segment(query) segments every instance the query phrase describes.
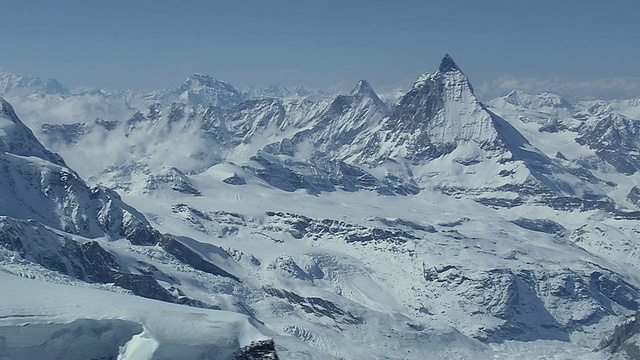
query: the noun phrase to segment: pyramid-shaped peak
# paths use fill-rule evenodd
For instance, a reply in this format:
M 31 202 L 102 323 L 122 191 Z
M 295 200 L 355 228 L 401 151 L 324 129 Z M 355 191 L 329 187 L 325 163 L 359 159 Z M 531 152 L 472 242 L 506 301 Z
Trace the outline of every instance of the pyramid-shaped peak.
M 365 94 L 375 94 L 374 90 L 372 88 L 369 83 L 365 80 L 360 80 L 354 88 L 350 93 L 350 95 Z
M 439 68 L 440 73 L 444 73 L 456 71 L 461 71 L 461 70 L 450 55 L 446 53 L 441 61 Z

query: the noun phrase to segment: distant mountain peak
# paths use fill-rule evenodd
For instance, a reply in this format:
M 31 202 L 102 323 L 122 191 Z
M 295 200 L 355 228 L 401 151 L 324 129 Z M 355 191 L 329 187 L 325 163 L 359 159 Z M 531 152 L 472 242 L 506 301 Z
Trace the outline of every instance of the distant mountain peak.
M 71 92 L 66 85 L 55 79 L 49 79 L 45 81 L 38 77 L 34 76 L 22 76 L 10 73 L 0 71 L 0 93 L 7 95 L 9 94 L 14 95 L 22 94 L 23 95 L 35 94 L 44 95 L 67 95 Z
M 545 92 L 538 94 L 529 94 L 521 90 L 516 89 L 510 92 L 502 98 L 505 102 L 514 106 L 526 108 L 534 108 L 538 109 L 549 108 L 561 108 L 570 109 L 574 106 L 561 96 L 556 94 Z
M 461 70 L 450 55 L 446 53 L 441 61 L 439 68 L 440 73 L 444 73 L 456 71 L 461 71 Z
M 205 105 L 203 106 L 213 105 L 221 107 L 229 107 L 238 104 L 244 99 L 240 92 L 227 82 L 215 78 L 207 74 L 194 73 L 186 79 L 184 83 L 176 90 L 175 94 L 183 100 L 187 101 L 192 105 Z
M 231 85 L 224 81 L 217 79 L 212 76 L 204 74 L 199 73 L 195 73 L 188 77 L 184 84 L 184 85 L 191 84 L 198 84 L 209 87 L 231 87 Z
M 365 80 L 360 80 L 354 88 L 350 93 L 350 95 L 365 94 L 375 94 L 374 90 L 372 88 L 369 83 Z

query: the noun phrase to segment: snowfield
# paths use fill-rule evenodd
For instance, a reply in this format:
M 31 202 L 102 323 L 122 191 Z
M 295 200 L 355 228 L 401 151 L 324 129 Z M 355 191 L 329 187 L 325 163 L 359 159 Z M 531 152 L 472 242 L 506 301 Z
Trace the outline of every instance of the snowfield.
M 0 319 L 0 335 L 3 339 L 0 355 L 9 359 L 78 359 L 97 358 L 142 359 L 206 358 L 231 359 L 243 347 L 268 338 L 259 329 L 263 327 L 247 316 L 232 312 L 198 309 L 99 290 L 51 283 L 0 273 L 0 278 L 4 293 L 12 296 L 3 296 L 2 307 L 4 315 Z
M 4 99 L 0 113 L 0 313 L 0 358 L 207 359 L 585 359 L 634 358 L 639 350 L 637 316 L 640 302 L 640 129 L 638 100 L 571 103 L 554 94 L 530 95 L 517 91 L 484 104 L 478 101 L 465 74 L 447 54 L 435 73 L 421 75 L 413 86 L 395 105 L 382 101 L 366 81 L 360 81 L 350 94 L 334 96 L 278 87 L 238 91 L 228 83 L 197 73 L 180 86 L 145 94 L 99 90 L 71 91 L 61 84 L 0 73 Z

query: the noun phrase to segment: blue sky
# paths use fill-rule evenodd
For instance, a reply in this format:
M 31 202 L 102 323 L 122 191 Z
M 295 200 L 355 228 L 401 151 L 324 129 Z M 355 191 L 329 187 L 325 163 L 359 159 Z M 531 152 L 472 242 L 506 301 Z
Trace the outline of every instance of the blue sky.
M 190 73 L 202 72 L 227 81 L 238 87 L 276 83 L 326 88 L 332 87 L 349 88 L 362 78 L 366 79 L 378 90 L 411 83 L 421 73 L 435 71 L 444 53 L 450 53 L 482 95 L 489 96 L 515 86 L 530 91 L 556 91 L 565 95 L 640 96 L 640 2 L 624 0 L 604 2 L 588 0 L 522 1 L 437 1 L 321 0 L 173 1 L 1 0 L 0 5 L 0 67 L 9 72 L 57 79 L 71 86 L 103 86 L 115 90 L 160 88 L 181 83 Z

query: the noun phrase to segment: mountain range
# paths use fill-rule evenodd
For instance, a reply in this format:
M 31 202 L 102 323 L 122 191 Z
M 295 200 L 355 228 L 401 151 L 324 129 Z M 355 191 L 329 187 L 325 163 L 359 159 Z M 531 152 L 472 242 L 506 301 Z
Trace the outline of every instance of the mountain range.
M 238 90 L 228 83 L 203 74 L 193 74 L 182 85 L 145 93 L 99 89 L 70 90 L 58 81 L 0 73 L 0 268 L 6 295 L 0 302 L 0 357 L 23 359 L 39 357 L 145 359 L 194 358 L 406 359 L 411 358 L 638 358 L 640 354 L 639 308 L 640 294 L 640 99 L 572 102 L 550 93 L 531 95 L 517 90 L 485 103 L 479 101 L 467 76 L 448 54 L 435 72 L 422 74 L 399 100 L 382 99 L 364 79 L 347 95 L 276 86 Z

